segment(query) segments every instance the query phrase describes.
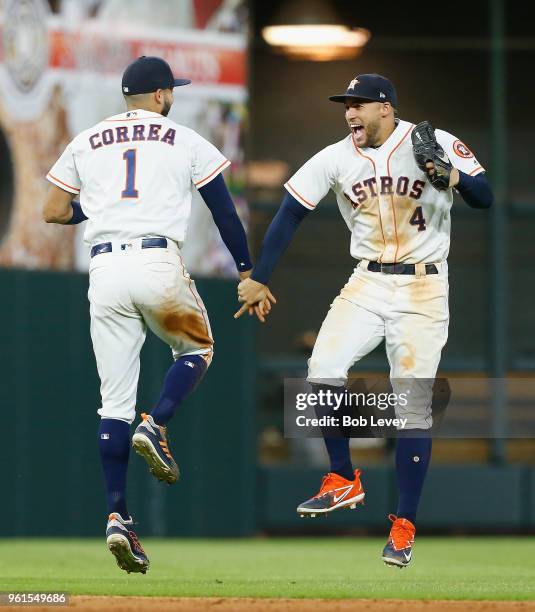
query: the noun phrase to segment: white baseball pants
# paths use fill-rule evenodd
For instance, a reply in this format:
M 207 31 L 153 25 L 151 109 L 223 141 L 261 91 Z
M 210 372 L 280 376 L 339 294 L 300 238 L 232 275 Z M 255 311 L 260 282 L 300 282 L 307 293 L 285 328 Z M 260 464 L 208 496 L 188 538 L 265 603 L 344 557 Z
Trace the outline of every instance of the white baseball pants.
M 439 274 L 426 275 L 422 264 L 418 266 L 416 275 L 398 275 L 367 271 L 367 262 L 361 262 L 333 303 L 322 325 L 309 362 L 308 381 L 342 386 L 346 383 L 348 372 L 352 365 L 368 354 L 385 338 L 387 356 L 390 366 L 390 376 L 395 392 L 398 379 L 413 379 L 411 383 L 412 399 L 406 407 L 396 406 L 396 417 L 407 418 L 406 429 L 426 429 L 432 426 L 431 408 L 432 388 L 442 350 L 447 340 L 449 319 L 447 263 L 436 264 Z
M 127 250 L 121 250 L 120 245 L 113 244 L 113 252 L 96 255 L 90 262 L 90 282 L 88 296 L 90 302 L 91 334 L 101 385 L 102 406 L 98 411 L 101 417 L 119 419 L 130 423 L 134 420 L 140 364 L 139 354 L 146 336 L 147 327 L 171 347 L 174 359 L 187 355 L 203 355 L 209 364 L 212 356 L 213 340 L 206 310 L 192 280 L 184 266 L 177 246 L 168 240 L 168 248 L 141 248 L 141 240 L 130 241 Z

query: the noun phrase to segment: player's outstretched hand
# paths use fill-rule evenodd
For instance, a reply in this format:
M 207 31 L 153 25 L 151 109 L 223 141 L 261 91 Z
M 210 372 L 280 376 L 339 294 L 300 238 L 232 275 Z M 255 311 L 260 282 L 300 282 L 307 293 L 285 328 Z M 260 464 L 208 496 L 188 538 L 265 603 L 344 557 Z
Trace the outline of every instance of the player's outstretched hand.
M 265 323 L 265 318 L 271 310 L 271 301 L 267 298 L 263 301 L 251 306 L 251 305 L 244 304 L 239 311 L 235 313 L 234 318 L 238 318 L 247 310 L 250 316 L 256 315 L 260 322 Z
M 260 302 L 254 305 L 249 305 L 245 304 L 234 314 L 234 318 L 239 318 L 247 310 L 251 317 L 254 313 L 260 322 L 265 323 L 265 318 L 269 313 L 271 309 L 271 301 L 267 298 L 262 302 Z
M 276 304 L 276 300 L 267 286 L 252 279 L 248 278 L 241 281 L 238 287 L 238 300 L 243 303 L 242 307 L 235 313 L 234 318 L 239 318 L 244 312 L 248 311 L 250 315 L 256 314 L 257 318 L 262 322 L 265 322 L 265 317 L 270 312 L 272 304 Z

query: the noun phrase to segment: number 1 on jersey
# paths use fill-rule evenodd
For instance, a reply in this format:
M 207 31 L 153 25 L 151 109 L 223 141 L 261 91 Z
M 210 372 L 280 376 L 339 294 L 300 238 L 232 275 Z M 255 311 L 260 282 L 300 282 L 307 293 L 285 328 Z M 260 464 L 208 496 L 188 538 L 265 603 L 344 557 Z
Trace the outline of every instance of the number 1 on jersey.
M 123 153 L 123 158 L 126 162 L 126 184 L 124 189 L 120 195 L 124 198 L 139 198 L 139 193 L 137 189 L 135 189 L 136 169 L 136 156 L 137 152 L 136 149 L 129 149 Z

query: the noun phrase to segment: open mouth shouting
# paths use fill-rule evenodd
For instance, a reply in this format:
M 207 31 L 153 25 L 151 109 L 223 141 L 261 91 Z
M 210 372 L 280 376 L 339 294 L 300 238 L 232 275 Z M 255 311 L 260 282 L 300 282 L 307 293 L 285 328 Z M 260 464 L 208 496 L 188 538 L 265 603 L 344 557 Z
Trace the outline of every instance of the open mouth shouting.
M 364 126 L 361 123 L 354 121 L 349 122 L 349 126 L 353 135 L 356 144 L 361 145 L 366 141 L 366 131 Z

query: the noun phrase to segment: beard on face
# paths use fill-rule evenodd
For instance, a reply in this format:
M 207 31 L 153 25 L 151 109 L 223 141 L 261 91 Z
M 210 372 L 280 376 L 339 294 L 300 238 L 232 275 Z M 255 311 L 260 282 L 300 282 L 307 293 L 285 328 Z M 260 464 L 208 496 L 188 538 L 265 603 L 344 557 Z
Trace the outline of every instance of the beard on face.
M 167 98 L 164 98 L 164 105 L 162 110 L 161 113 L 163 116 L 167 117 L 172 105 L 172 101 L 171 103 Z
M 380 125 L 379 120 L 369 122 L 365 129 L 366 137 L 366 142 L 367 146 L 371 146 L 372 147 L 376 145 L 378 140 L 378 134 L 380 129 Z
M 378 145 L 380 128 L 380 122 L 379 118 L 374 120 L 369 120 L 367 124 L 360 131 L 359 137 L 364 137 L 364 142 L 359 146 L 366 147 L 373 147 Z M 353 131 L 350 121 L 348 121 L 349 126 L 352 133 Z
M 161 112 L 161 114 L 165 117 L 167 117 L 169 112 L 171 108 L 171 104 L 168 103 L 168 101 L 164 101 L 164 106 Z

